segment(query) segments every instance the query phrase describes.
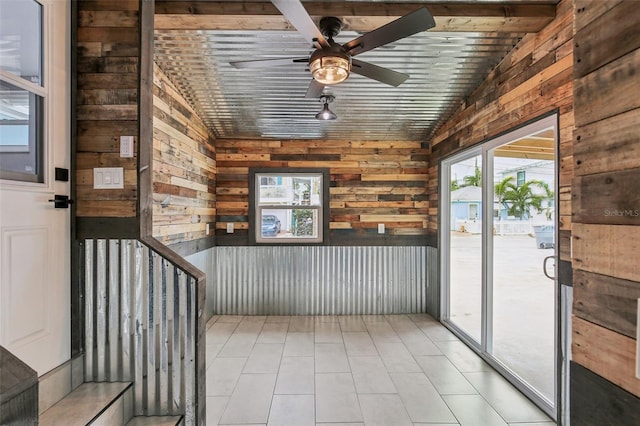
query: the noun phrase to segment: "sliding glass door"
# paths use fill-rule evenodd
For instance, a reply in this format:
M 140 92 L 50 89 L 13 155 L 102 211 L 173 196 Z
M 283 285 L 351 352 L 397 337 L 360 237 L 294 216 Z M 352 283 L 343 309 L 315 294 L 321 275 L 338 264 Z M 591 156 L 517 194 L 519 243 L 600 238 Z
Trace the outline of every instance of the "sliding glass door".
M 482 185 L 480 172 L 482 164 L 482 159 L 480 155 L 471 155 L 452 164 L 449 171 L 451 192 L 452 196 L 449 204 L 451 225 L 448 230 L 448 234 L 451 248 L 448 265 L 449 275 L 449 312 L 451 320 L 479 345 L 481 341 L 482 327 L 482 243 L 481 239 L 482 221 Z
M 550 116 L 443 161 L 441 165 L 441 216 L 440 227 L 442 247 L 443 321 L 471 346 L 551 415 L 555 417 L 556 391 L 556 350 L 557 297 L 553 269 L 556 243 L 556 171 L 557 117 Z M 551 270 L 545 271 L 545 260 Z

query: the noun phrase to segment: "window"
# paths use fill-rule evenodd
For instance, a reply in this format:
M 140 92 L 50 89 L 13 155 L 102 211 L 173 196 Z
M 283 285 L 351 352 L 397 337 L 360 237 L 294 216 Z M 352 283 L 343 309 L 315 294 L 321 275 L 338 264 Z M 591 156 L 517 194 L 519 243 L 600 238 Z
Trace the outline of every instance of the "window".
M 43 6 L 34 0 L 1 0 L 0 5 L 0 44 L 2 48 L 2 58 L 0 62 L 0 128 L 0 178 L 5 179 L 43 183 L 44 179 L 43 143 L 44 137 L 43 127 L 44 119 L 43 109 L 46 92 L 43 82 Z
M 525 173 L 525 171 L 518 171 L 517 174 L 517 187 L 521 187 L 525 182 L 526 178 Z
M 290 169 L 283 171 L 276 169 L 262 169 L 260 170 L 251 170 L 250 177 L 251 183 L 250 206 L 252 214 L 250 221 L 250 229 L 251 239 L 257 243 L 323 243 L 328 223 L 327 217 L 328 205 L 328 171 L 324 169 L 306 169 L 302 170 Z

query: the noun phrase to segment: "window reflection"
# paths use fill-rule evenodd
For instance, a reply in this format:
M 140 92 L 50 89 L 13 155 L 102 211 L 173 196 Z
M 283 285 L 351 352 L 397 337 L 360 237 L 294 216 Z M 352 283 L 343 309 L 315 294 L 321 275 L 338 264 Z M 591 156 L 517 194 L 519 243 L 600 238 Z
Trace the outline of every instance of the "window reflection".
M 0 177 L 7 179 L 37 182 L 43 182 L 42 141 L 42 133 L 41 129 L 43 98 L 27 91 L 5 82 L 0 81 Z
M 42 45 L 42 6 L 34 0 L 0 0 L 0 48 L 2 52 L 0 56 L 0 69 L 20 77 L 32 83 L 43 86 Z

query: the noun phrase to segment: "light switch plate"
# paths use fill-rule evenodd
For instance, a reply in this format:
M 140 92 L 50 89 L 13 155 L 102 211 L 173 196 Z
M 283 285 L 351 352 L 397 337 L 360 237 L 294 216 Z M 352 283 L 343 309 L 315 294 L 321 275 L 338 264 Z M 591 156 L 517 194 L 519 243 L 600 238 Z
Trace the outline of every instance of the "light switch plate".
M 234 231 L 234 223 L 230 222 L 231 223 L 227 223 L 226 226 L 227 233 L 233 233 Z
M 124 176 L 122 167 L 115 167 L 111 168 L 94 168 L 93 171 L 94 182 L 93 189 L 120 189 L 124 188 Z
M 378 233 L 380 234 L 384 234 L 385 232 L 385 227 L 384 223 L 380 223 L 382 224 L 378 224 Z
M 133 157 L 134 137 L 132 136 L 120 136 L 120 157 L 126 157 L 128 158 Z

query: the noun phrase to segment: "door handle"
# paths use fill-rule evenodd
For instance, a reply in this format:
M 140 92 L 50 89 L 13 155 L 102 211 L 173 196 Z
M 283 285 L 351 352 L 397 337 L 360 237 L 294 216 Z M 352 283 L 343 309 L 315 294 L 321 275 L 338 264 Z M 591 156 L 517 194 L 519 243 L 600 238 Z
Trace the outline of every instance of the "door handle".
M 548 274 L 547 265 L 549 259 L 553 259 L 555 262 L 555 255 L 551 255 L 544 258 L 543 263 L 543 272 L 546 277 L 550 279 L 555 281 L 555 277 Z M 555 269 L 555 264 L 553 266 Z
M 73 200 L 69 199 L 69 197 L 65 195 L 54 195 L 54 199 L 47 200 L 54 203 L 54 208 L 58 209 L 59 208 L 63 208 L 65 209 L 69 207 L 69 205 L 73 203 Z

